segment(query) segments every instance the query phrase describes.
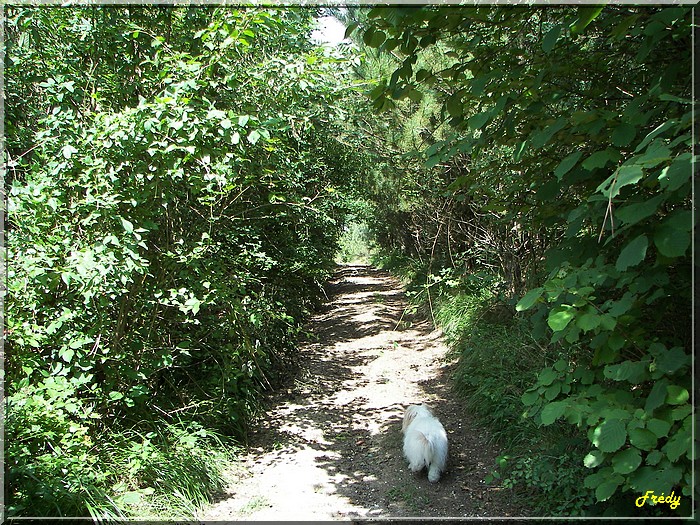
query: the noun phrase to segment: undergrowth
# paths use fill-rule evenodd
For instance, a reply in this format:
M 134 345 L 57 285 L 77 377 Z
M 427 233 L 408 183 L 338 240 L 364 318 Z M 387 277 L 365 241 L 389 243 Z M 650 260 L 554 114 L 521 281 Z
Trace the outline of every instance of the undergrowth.
M 224 466 L 233 461 L 236 449 L 222 437 L 194 422 L 175 421 L 171 422 L 159 421 L 143 422 L 137 427 L 125 429 L 115 425 L 107 430 L 98 431 L 94 423 L 96 413 L 85 403 L 60 396 L 60 390 L 25 396 L 19 392 L 7 398 L 8 409 L 5 424 L 6 459 L 5 500 L 11 503 L 5 508 L 9 516 L 22 515 L 26 509 L 31 509 L 32 516 L 91 516 L 96 522 L 137 517 L 147 519 L 193 517 L 197 507 L 211 500 L 211 496 L 225 487 Z M 33 461 L 23 461 L 30 456 Z

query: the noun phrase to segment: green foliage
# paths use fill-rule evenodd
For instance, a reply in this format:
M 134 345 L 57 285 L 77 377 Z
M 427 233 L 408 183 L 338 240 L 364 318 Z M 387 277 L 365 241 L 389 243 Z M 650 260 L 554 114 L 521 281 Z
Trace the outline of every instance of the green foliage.
M 570 425 L 596 454 L 584 462 L 589 472 L 580 490 L 608 504 L 651 490 L 690 496 L 690 289 L 691 176 L 690 9 L 683 7 L 604 7 L 513 9 L 484 7 L 452 8 L 377 8 L 370 12 L 364 31 L 366 44 L 396 57 L 395 68 L 370 95 L 377 110 L 399 111 L 412 92 L 438 97 L 442 105 L 433 118 L 452 131 L 438 136 L 421 131 L 413 155 L 423 154 L 426 183 L 407 186 L 422 198 L 403 210 L 402 224 L 409 224 L 420 214 L 424 236 L 415 235 L 416 243 L 391 244 L 389 234 L 378 238 L 383 246 L 467 273 L 492 268 L 506 283 L 505 291 L 518 311 L 531 313 L 533 337 L 557 350 L 553 365 L 536 374 L 535 384 L 522 395 L 530 417 L 544 427 Z M 439 49 L 450 62 L 433 61 L 432 54 Z
M 49 376 L 38 386 L 30 386 L 26 380 L 22 389 L 7 399 L 7 417 L 5 421 L 7 482 L 10 498 L 7 512 L 11 515 L 54 516 L 75 516 L 88 515 L 102 519 L 114 519 L 132 516 L 190 516 L 197 505 L 209 500 L 210 494 L 223 488 L 224 480 L 221 474 L 221 463 L 232 460 L 233 447 L 195 423 L 160 424 L 158 433 L 150 431 L 144 435 L 132 430 L 120 431 L 118 427 L 105 428 L 97 434 L 94 423 L 103 417 L 83 399 L 75 397 L 75 385 L 62 376 Z
M 17 444 L 8 448 L 8 476 L 12 481 L 6 500 L 12 515 L 162 516 L 172 512 L 188 515 L 218 487 L 222 466 L 209 461 L 219 446 L 205 439 L 189 450 L 186 435 L 170 427 L 178 420 L 193 433 L 215 431 L 244 440 L 249 423 L 261 412 L 261 393 L 284 379 L 295 360 L 295 339 L 307 314 L 318 303 L 324 280 L 332 273 L 341 229 L 349 209 L 346 196 L 365 160 L 347 134 L 345 100 L 356 97 L 349 82 L 349 60 L 339 52 L 314 48 L 309 42 L 313 10 L 96 8 L 8 9 L 9 166 L 8 193 L 8 294 L 6 305 L 7 435 L 17 436 Z
M 372 254 L 372 243 L 367 225 L 363 223 L 350 222 L 346 227 L 339 240 L 340 250 L 337 259 L 342 263 L 361 263 L 366 264 L 370 261 Z

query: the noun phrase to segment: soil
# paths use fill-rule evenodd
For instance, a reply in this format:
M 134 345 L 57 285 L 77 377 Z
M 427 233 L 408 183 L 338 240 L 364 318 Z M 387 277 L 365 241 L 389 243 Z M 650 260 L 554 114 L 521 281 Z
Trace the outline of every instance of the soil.
M 516 508 L 509 491 L 483 483 L 499 452 L 486 431 L 474 423 L 450 384 L 456 362 L 429 321 L 414 318 L 406 312 L 406 299 L 400 283 L 387 273 L 367 266 L 344 266 L 330 283 L 329 301 L 311 321 L 308 330 L 313 336 L 301 347 L 301 368 L 290 387 L 274 394 L 266 417 L 253 430 L 245 453 L 229 473 L 233 482 L 214 504 L 200 511 L 199 521 L 260 520 L 361 520 L 394 517 L 446 517 L 459 518 L 524 516 L 524 509 Z M 437 483 L 429 483 L 425 471 L 413 474 L 402 454 L 401 420 L 406 406 L 426 402 L 447 429 L 450 448 L 447 470 Z

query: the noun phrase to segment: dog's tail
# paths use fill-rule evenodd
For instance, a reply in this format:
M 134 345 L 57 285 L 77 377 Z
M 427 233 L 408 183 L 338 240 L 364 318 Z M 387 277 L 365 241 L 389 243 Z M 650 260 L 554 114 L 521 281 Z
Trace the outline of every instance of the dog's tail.
M 433 432 L 424 432 L 423 436 L 425 447 L 427 458 L 426 456 L 425 464 L 428 469 L 428 477 L 429 481 L 434 482 L 438 481 L 442 473 L 445 469 L 448 451 L 447 442 L 441 433 Z

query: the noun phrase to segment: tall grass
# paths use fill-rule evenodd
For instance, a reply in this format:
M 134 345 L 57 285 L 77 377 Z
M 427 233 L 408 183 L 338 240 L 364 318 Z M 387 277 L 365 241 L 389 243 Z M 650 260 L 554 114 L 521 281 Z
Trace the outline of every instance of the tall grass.
M 226 485 L 225 468 L 235 460 L 236 449 L 219 436 L 194 423 L 154 421 L 140 423 L 138 428 L 128 428 L 97 426 L 91 417 L 77 422 L 58 399 L 43 397 L 38 393 L 23 399 L 20 392 L 8 398 L 6 426 L 7 448 L 5 499 L 9 503 L 5 510 L 8 516 L 33 516 L 92 517 L 94 521 L 111 521 L 132 518 L 159 519 L 178 518 L 193 519 L 199 506 L 207 502 Z

